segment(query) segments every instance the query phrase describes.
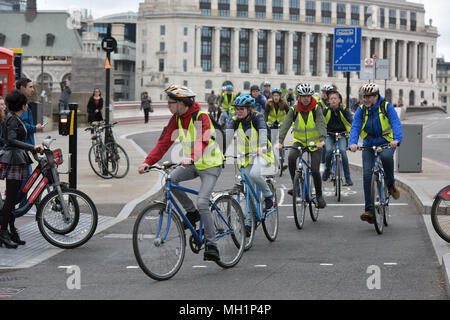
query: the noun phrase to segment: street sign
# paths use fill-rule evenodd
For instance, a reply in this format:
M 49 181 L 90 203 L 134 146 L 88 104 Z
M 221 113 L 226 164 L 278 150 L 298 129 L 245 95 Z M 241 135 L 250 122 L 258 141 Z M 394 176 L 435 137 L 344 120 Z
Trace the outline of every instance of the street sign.
M 389 80 L 389 60 L 385 59 L 366 59 L 361 61 L 360 80 Z
M 102 40 L 101 46 L 103 50 L 109 53 L 115 51 L 117 47 L 117 41 L 112 37 L 107 37 Z
M 376 70 L 375 79 L 378 80 L 387 80 L 390 78 L 389 61 L 388 59 L 379 59 L 377 60 L 376 61 Z
M 369 59 L 365 59 L 364 62 L 364 66 L 367 67 L 373 67 L 374 65 L 374 59 L 367 58 Z
M 361 28 L 356 28 L 351 27 L 347 28 L 335 28 L 334 45 L 334 71 L 350 72 L 351 71 L 360 71 L 361 67 L 361 49 L 362 35 Z

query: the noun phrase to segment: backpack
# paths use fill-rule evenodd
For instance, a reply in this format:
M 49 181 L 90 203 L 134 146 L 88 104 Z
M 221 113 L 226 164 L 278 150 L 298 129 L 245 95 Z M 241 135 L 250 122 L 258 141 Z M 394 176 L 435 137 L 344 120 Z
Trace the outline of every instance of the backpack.
M 387 112 L 387 108 L 388 102 L 385 100 L 383 100 L 380 104 L 381 111 L 384 116 L 384 117 L 388 118 Z M 363 106 L 362 119 L 362 120 L 364 124 L 364 119 L 368 111 L 367 108 L 366 109 L 362 103 L 361 106 Z

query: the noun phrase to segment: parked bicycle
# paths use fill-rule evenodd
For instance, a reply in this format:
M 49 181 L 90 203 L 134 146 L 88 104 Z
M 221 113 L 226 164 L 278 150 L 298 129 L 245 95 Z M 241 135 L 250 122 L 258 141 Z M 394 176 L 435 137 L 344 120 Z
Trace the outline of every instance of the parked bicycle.
M 33 153 L 33 157 L 38 163 L 30 177 L 21 192 L 23 196 L 29 192 L 40 176 L 41 178 L 33 191 L 29 193 L 26 204 L 13 211 L 14 217 L 20 217 L 27 213 L 33 205 L 37 205 L 36 219 L 40 232 L 47 241 L 53 245 L 61 248 L 68 249 L 79 247 L 88 241 L 93 235 L 96 229 L 98 221 L 98 215 L 96 207 L 91 199 L 81 191 L 69 188 L 66 184 L 60 182 L 58 168 L 63 162 L 63 157 L 61 149 L 50 150 L 50 145 L 55 139 L 48 137 L 43 140 L 44 154 Z M 0 196 L 0 206 L 3 207 L 3 202 Z M 46 191 L 49 192 L 40 200 Z
M 312 193 L 313 184 L 311 184 L 311 177 L 310 154 L 308 151 L 310 147 L 315 149 L 316 145 L 311 145 L 308 147 L 299 146 L 299 147 L 290 146 L 282 147 L 288 149 L 295 149 L 301 152 L 298 159 L 298 164 L 294 178 L 293 185 L 293 207 L 295 223 L 298 229 L 303 229 L 307 207 L 309 207 L 309 210 L 312 221 L 315 222 L 318 220 L 319 210 L 318 203 L 315 194 Z M 306 161 L 304 158 L 303 153 L 308 152 L 308 157 Z
M 177 185 L 172 184 L 170 172 L 179 166 L 171 163 L 164 163 L 163 167 L 156 165 L 147 168 L 146 173 L 153 169 L 162 172 L 165 183 L 165 191 L 163 199 L 145 208 L 137 217 L 133 230 L 133 248 L 136 259 L 141 269 L 151 278 L 157 280 L 167 280 L 174 276 L 179 270 L 184 260 L 186 244 L 186 237 L 182 220 L 187 226 L 191 233 L 189 244 L 192 251 L 197 254 L 203 249 L 205 243 L 202 218 L 201 216 L 199 229 L 195 230 L 178 205 L 173 196 L 171 190 L 175 189 L 198 195 L 197 191 Z M 243 254 L 245 238 L 244 218 L 239 204 L 230 195 L 220 195 L 215 201 L 210 200 L 210 206 L 216 229 L 216 238 L 221 260 L 215 262 L 223 268 L 231 268 L 239 262 Z
M 262 198 L 262 193 L 259 187 L 254 188 L 248 176 L 245 172 L 245 168 L 241 167 L 240 171 L 240 175 L 234 175 L 238 177 L 238 181 L 231 192 L 231 194 L 235 196 L 237 201 L 243 210 L 245 219 L 246 226 L 250 227 L 246 233 L 245 250 L 250 249 L 253 244 L 256 230 L 261 223 L 266 237 L 270 242 L 275 241 L 278 233 L 279 216 L 278 213 L 278 202 L 277 191 L 274 185 L 274 179 L 273 175 L 267 175 L 265 179 L 273 195 L 273 199 L 274 205 L 272 209 L 268 211 L 264 209 L 264 202 Z M 235 170 L 236 170 L 239 157 L 234 156 L 231 158 L 235 159 Z
M 361 150 L 369 149 L 374 150 L 375 156 L 375 164 L 374 164 L 371 182 L 371 205 L 374 212 L 375 217 L 375 221 L 374 225 L 377 233 L 381 235 L 383 233 L 384 227 L 388 227 L 390 215 L 389 212 L 390 194 L 387 186 L 385 182 L 385 175 L 380 156 L 383 150 L 391 148 L 389 144 L 385 144 L 380 146 L 359 146 L 358 149 Z
M 334 137 L 335 141 L 333 150 L 332 154 L 331 173 L 331 181 L 335 189 L 335 196 L 337 197 L 337 201 L 340 202 L 341 200 L 341 190 L 343 183 L 343 177 L 344 175 L 342 161 L 342 156 L 339 147 L 339 139 L 344 136 L 347 132 L 343 132 L 339 133 L 334 133 L 329 135 Z
M 105 179 L 118 178 L 122 178 L 126 176 L 129 170 L 129 159 L 127 154 L 123 148 L 118 144 L 116 142 L 112 134 L 111 135 L 109 141 L 105 144 L 102 137 L 102 132 L 106 129 L 112 130 L 111 129 L 117 122 L 111 124 L 107 124 L 103 121 L 99 122 L 92 122 L 90 127 L 86 127 L 85 131 L 89 131 L 93 132 L 91 139 L 92 139 L 92 145 L 89 151 L 89 163 L 94 172 L 99 176 Z
M 431 218 L 432 224 L 435 230 L 442 239 L 450 243 L 450 184 L 437 193 L 434 199 L 431 212 Z

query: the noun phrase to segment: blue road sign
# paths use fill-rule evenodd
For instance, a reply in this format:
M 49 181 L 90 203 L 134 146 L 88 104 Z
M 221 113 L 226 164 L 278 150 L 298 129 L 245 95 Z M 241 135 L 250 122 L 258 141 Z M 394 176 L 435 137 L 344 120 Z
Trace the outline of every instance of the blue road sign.
M 361 53 L 362 35 L 361 28 L 347 27 L 349 28 L 335 28 L 334 45 L 334 71 L 341 71 L 345 72 L 354 71 L 360 71 L 361 57 Z

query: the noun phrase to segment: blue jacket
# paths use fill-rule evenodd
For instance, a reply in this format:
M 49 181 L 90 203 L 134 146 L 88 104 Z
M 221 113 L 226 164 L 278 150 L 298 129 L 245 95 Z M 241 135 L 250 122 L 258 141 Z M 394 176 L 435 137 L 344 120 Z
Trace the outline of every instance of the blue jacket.
M 380 104 L 384 99 L 381 95 L 378 103 L 367 111 L 369 116 L 365 130 L 369 134 L 363 141 L 363 146 L 378 146 L 389 142 L 381 136 L 382 132 L 381 125 L 379 118 L 379 112 Z M 388 103 L 386 109 L 387 115 L 393 131 L 394 140 L 400 142 L 401 144 L 403 135 L 401 122 L 395 109 L 391 103 Z M 358 144 L 358 141 L 362 128 L 364 122 L 362 109 L 358 107 L 354 116 L 349 139 L 349 145 L 354 145 Z
M 265 96 L 261 94 L 259 94 L 259 95 L 255 100 L 255 110 L 259 112 L 259 113 L 263 113 L 267 100 Z
M 267 139 L 271 140 L 270 131 L 266 123 L 262 114 L 257 113 L 253 121 L 255 128 L 259 134 L 259 141 L 261 146 L 267 146 Z M 231 143 L 233 139 L 234 134 L 237 129 L 239 125 L 239 121 L 231 119 L 227 122 L 226 139 L 226 146 L 228 147 Z M 252 117 L 248 117 L 242 124 L 243 130 L 246 134 L 250 134 L 251 130 Z
M 30 107 L 28 107 L 27 111 L 23 112 L 21 116 L 22 121 L 25 125 L 27 132 L 27 136 L 26 143 L 30 144 L 34 146 L 35 145 L 35 141 L 34 134 L 36 131 L 36 127 L 33 123 L 33 118 L 32 111 Z

